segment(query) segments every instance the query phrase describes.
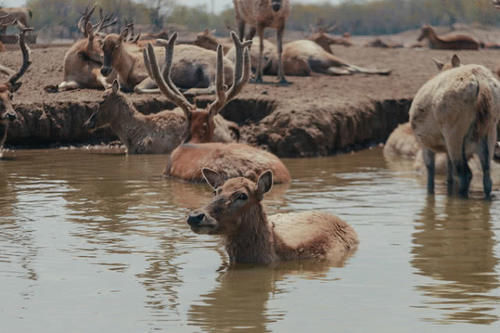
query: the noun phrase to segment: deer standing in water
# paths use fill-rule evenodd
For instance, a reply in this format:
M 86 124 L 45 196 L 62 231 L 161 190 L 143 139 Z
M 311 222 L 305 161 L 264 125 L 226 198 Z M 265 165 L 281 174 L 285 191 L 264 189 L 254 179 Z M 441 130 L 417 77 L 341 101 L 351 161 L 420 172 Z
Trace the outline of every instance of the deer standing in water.
M 486 198 L 490 198 L 492 187 L 490 172 L 490 165 L 494 155 L 497 136 L 497 126 L 500 116 L 500 83 L 488 69 L 480 65 L 468 65 L 460 66 L 459 58 L 455 56 L 454 64 L 452 69 L 442 72 L 423 85 L 416 94 L 410 109 L 410 124 L 417 139 L 423 147 L 423 156 L 427 171 L 427 188 L 429 195 L 434 193 L 435 154 L 441 152 L 447 153 L 448 173 L 448 193 L 453 195 L 458 180 L 458 194 L 463 197 L 467 197 L 472 176 L 467 160 L 476 152 L 479 157 L 483 173 L 483 187 Z
M 99 72 L 103 62 L 100 41 L 103 39 L 102 30 L 117 23 L 117 21 L 110 15 L 103 16 L 102 9 L 100 11 L 100 19 L 98 23 L 94 25 L 90 24 L 90 19 L 95 10 L 95 6 L 91 8 L 87 8 L 78 23 L 78 28 L 85 37 L 74 43 L 66 53 L 64 59 L 64 80 L 59 85 L 55 86 L 50 85 L 45 87 L 45 91 L 54 92 L 85 88 L 92 89 L 103 89 L 110 88 L 113 81 L 116 77 L 116 72 L 106 78 Z
M 214 190 L 215 197 L 208 205 L 190 214 L 186 221 L 195 233 L 202 234 L 222 235 L 231 264 L 245 263 L 262 264 L 270 264 L 278 261 L 308 259 L 321 259 L 341 262 L 355 250 L 359 241 L 355 230 L 340 218 L 325 212 L 310 211 L 297 213 L 278 214 L 267 217 L 262 204 L 264 194 L 271 190 L 273 183 L 273 173 L 268 170 L 260 174 L 256 182 L 243 177 L 232 178 L 226 181 L 225 177 L 212 170 L 205 168 L 202 173 L 207 182 Z
M 115 80 L 110 91 L 105 93 L 104 98 L 99 107 L 83 125 L 91 130 L 109 125 L 111 129 L 119 138 L 122 143 L 126 146 L 128 154 L 168 154 L 183 142 L 183 138 L 187 136 L 189 124 L 183 111 L 179 108 L 172 110 L 167 110 L 154 114 L 145 115 L 137 110 L 127 96 L 119 91 L 119 82 Z M 214 120 L 215 124 L 214 141 L 221 142 L 232 142 L 239 138 L 239 128 L 235 123 L 225 120 L 221 115 L 215 115 Z
M 290 5 L 289 0 L 233 0 L 239 32 L 239 37 L 243 40 L 245 32 L 245 25 L 248 24 L 250 29 L 247 39 L 252 40 L 256 32 L 259 38 L 259 56 L 257 66 L 256 78 L 255 80 L 258 84 L 263 82 L 263 77 L 262 55 L 264 47 L 264 31 L 267 26 L 277 30 L 278 64 L 278 78 L 280 84 L 288 84 L 285 75 L 282 56 L 283 50 L 283 38 L 286 22 L 290 13 Z
M 19 43 L 23 58 L 22 64 L 19 70 L 11 75 L 8 80 L 0 85 L 0 156 L 1 158 L 4 143 L 6 141 L 9 123 L 16 120 L 17 116 L 16 112 L 12 104 L 13 94 L 18 91 L 22 84 L 19 80 L 25 73 L 31 64 L 30 57 L 30 50 L 25 41 L 25 33 L 32 30 L 32 28 L 28 28 L 18 21 L 17 23 L 20 30 L 19 37 Z
M 430 48 L 433 49 L 439 49 L 462 50 L 468 49 L 471 50 L 479 50 L 481 43 L 472 37 L 467 35 L 461 34 L 456 34 L 444 36 L 438 36 L 434 30 L 430 25 L 424 25 L 421 29 L 421 33 L 417 40 L 420 42 L 421 41 L 426 38 L 429 40 Z
M 152 75 L 162 93 L 184 111 L 189 122 L 189 132 L 184 144 L 176 148 L 169 157 L 169 161 L 165 171 L 166 175 L 194 182 L 204 181 L 200 170 L 204 167 L 209 167 L 216 170 L 228 178 L 245 175 L 256 175 L 269 168 L 275 173 L 277 182 L 285 183 L 290 181 L 290 175 L 287 169 L 277 157 L 270 153 L 244 144 L 234 143 L 213 143 L 214 125 L 214 118 L 223 107 L 240 93 L 250 76 L 250 58 L 248 48 L 250 41 L 242 43 L 233 31 L 231 35 L 237 51 L 232 87 L 228 91 L 224 91 L 224 68 L 222 47 L 218 47 L 216 62 L 216 99 L 204 109 L 199 109 L 184 97 L 173 83 L 170 77 L 176 34 L 171 37 L 167 44 L 164 75 L 161 74 L 153 47 L 150 43 L 145 51 L 145 58 L 147 58 L 148 70 Z

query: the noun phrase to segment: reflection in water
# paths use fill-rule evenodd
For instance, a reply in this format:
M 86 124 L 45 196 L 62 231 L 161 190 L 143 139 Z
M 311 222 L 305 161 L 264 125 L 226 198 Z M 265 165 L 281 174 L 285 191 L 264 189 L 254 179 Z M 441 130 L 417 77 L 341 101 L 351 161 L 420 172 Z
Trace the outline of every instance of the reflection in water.
M 487 201 L 473 201 L 471 205 L 462 200 L 453 198 L 445 198 L 442 208 L 433 197 L 428 197 L 425 205 L 419 215 L 413 236 L 413 258 L 411 262 L 419 274 L 429 277 L 432 281 L 416 287 L 426 296 L 431 298 L 424 303 L 429 306 L 440 310 L 444 316 L 440 319 L 433 318 L 429 320 L 445 323 L 461 321 L 477 324 L 490 324 L 499 320 L 499 316 L 491 312 L 496 309 L 500 301 L 500 297 L 490 295 L 491 291 L 500 286 L 495 267 L 499 261 L 494 253 L 494 247 L 496 243 L 492 229 L 490 211 L 492 203 Z
M 274 267 L 257 266 L 240 264 L 220 273 L 217 279 L 218 284 L 212 291 L 205 295 L 201 295 L 201 299 L 192 304 L 188 313 L 190 325 L 194 325 L 210 332 L 233 332 L 237 331 L 260 332 L 271 332 L 269 325 L 283 319 L 286 315 L 286 311 L 270 309 L 268 305 L 269 300 L 289 291 L 280 289 L 280 282 L 296 275 L 303 279 L 321 279 L 326 278 L 331 267 L 328 263 L 311 260 L 306 261 L 281 263 Z

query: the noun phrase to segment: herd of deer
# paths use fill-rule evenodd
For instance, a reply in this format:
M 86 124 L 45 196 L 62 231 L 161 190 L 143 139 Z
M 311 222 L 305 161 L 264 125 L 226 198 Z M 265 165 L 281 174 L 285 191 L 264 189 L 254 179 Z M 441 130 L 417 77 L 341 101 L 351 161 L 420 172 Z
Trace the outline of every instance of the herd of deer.
M 67 50 L 64 61 L 64 81 L 57 86 L 47 87 L 50 92 L 81 88 L 108 89 L 101 104 L 84 125 L 90 129 L 109 125 L 130 153 L 169 153 L 164 175 L 194 182 L 206 181 L 214 190 L 214 199 L 205 207 L 190 214 L 187 221 L 193 232 L 222 235 L 226 241 L 226 248 L 232 263 L 249 262 L 263 263 L 300 258 L 345 258 L 355 249 L 358 242 L 357 234 L 347 223 L 328 213 L 309 212 L 297 214 L 282 214 L 266 217 L 261 201 L 274 183 L 287 183 L 291 181 L 290 173 L 278 157 L 266 151 L 238 142 L 239 134 L 238 126 L 218 115 L 222 108 L 240 93 L 249 80 L 253 68 L 256 82 L 262 82 L 264 74 L 277 74 L 279 84 L 288 84 L 285 75 L 309 75 L 314 72 L 336 75 L 363 73 L 388 75 L 391 71 L 361 68 L 336 57 L 331 52 L 330 45 L 340 42 L 322 30 L 313 34 L 309 40 L 299 40 L 283 45 L 283 32 L 290 9 L 289 0 L 234 0 L 239 36 L 231 32 L 231 44 L 217 41 L 208 30 L 198 35 L 195 42 L 176 45 L 177 33 L 172 34 L 168 40 L 158 39 L 155 45 L 134 35 L 131 25 L 118 34 L 104 34 L 104 29 L 117 21 L 101 12 L 98 24 L 89 23 L 95 8 L 88 8 L 77 24 L 84 37 Z M 475 152 L 481 161 L 485 197 L 490 198 L 492 186 L 489 172 L 497 137 L 497 124 L 500 117 L 500 84 L 489 70 L 479 65 L 460 65 L 459 57 L 454 57 L 451 64 L 440 66 L 442 72 L 424 84 L 415 97 L 410 110 L 410 123 L 396 130 L 386 147 L 399 155 L 420 148 L 428 171 L 428 193 L 434 193 L 435 153 L 446 152 L 448 168 L 448 191 L 467 198 L 471 176 L 467 161 Z M 5 69 L 10 76 L 9 80 L 0 86 L 0 148 L 5 141 L 9 121 L 17 117 L 11 102 L 12 94 L 21 86 L 18 81 L 30 65 L 29 50 L 23 37 L 29 29 L 17 20 L 20 31 L 19 41 L 23 56 L 23 63 L 18 73 Z M 178 107 L 152 115 L 144 115 L 137 111 L 124 92 L 148 93 L 161 92 Z M 422 29 L 422 38 L 427 37 L 435 47 L 442 47 L 475 49 L 478 44 L 466 36 L 458 36 L 453 40 L 440 38 L 427 26 Z M 185 94 L 198 94 L 215 93 L 215 100 L 203 109 L 186 99 Z M 265 27 L 277 29 L 277 47 L 262 38 Z M 251 29 L 244 39 L 246 24 Z M 278 55 L 276 64 L 272 54 Z M 252 46 L 258 43 L 258 52 Z

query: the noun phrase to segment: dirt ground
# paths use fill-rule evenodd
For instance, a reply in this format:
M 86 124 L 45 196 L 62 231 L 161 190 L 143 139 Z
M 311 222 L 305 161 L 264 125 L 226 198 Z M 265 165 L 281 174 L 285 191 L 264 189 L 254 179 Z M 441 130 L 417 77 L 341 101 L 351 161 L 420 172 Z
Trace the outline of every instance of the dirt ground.
M 273 85 L 277 78 L 264 77 L 269 84 L 248 84 L 237 100 L 229 104 L 222 113 L 225 117 L 238 122 L 242 127 L 243 138 L 248 142 L 262 146 L 282 156 L 305 156 L 326 155 L 385 140 L 396 125 L 407 120 L 407 112 L 413 96 L 423 83 L 438 72 L 431 58 L 449 60 L 454 52 L 423 49 L 385 49 L 356 46 L 351 47 L 333 46 L 334 53 L 353 64 L 368 67 L 391 68 L 394 72 L 389 76 L 366 75 L 360 74 L 338 77 L 315 75 L 311 77 L 288 77 L 292 84 L 286 87 Z M 13 125 L 9 133 L 8 144 L 15 145 L 82 143 L 92 137 L 82 132 L 81 125 L 102 98 L 103 91 L 81 90 L 51 94 L 44 92 L 43 86 L 59 84 L 63 77 L 63 58 L 67 47 L 36 48 L 32 50 L 33 65 L 23 78 L 23 85 L 15 97 L 15 103 L 23 118 Z M 500 62 L 500 51 L 496 50 L 457 51 L 463 63 L 475 63 L 484 65 L 494 70 Z M 144 111 L 157 111 L 168 104 L 162 95 L 138 95 L 130 94 L 130 98 Z M 14 69 L 21 63 L 20 53 L 15 49 L 0 54 L 0 63 Z M 202 103 L 212 97 L 200 97 L 198 102 Z M 157 110 L 147 110 L 154 106 Z

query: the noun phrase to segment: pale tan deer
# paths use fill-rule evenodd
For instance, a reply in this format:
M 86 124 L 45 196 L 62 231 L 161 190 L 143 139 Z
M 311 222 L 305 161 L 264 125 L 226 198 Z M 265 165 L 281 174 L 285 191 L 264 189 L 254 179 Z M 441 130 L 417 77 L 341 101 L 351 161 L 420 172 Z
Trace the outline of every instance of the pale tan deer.
M 182 95 L 172 81 L 170 77 L 176 34 L 171 37 L 167 45 L 165 65 L 165 72 L 161 74 L 152 45 L 148 45 L 146 55 L 149 70 L 163 94 L 183 110 L 190 122 L 189 133 L 185 143 L 176 148 L 171 154 L 165 171 L 165 175 L 182 179 L 193 182 L 199 182 L 204 181 L 200 170 L 204 167 L 209 167 L 229 177 L 260 174 L 264 170 L 270 169 L 275 173 L 277 182 L 285 183 L 290 181 L 290 174 L 282 162 L 273 154 L 244 144 L 234 143 L 213 143 L 214 117 L 223 107 L 240 93 L 250 76 L 250 59 L 248 49 L 250 41 L 242 43 L 233 31 L 231 35 L 237 49 L 237 53 L 232 87 L 228 91 L 224 91 L 224 67 L 222 46 L 217 49 L 216 84 L 216 99 L 204 109 L 199 109 Z
M 197 34 L 194 42 L 192 43 L 195 45 L 207 49 L 215 51 L 217 50 L 218 45 L 222 45 L 224 54 L 227 54 L 229 50 L 233 47 L 232 41 L 223 39 L 218 39 L 214 36 L 215 30 L 204 29 L 205 30 Z
M 168 154 L 181 144 L 188 134 L 189 123 L 184 112 L 179 108 L 172 110 L 167 110 L 154 114 L 145 115 L 137 110 L 127 96 L 119 91 L 119 82 L 115 80 L 112 85 L 112 89 L 104 94 L 104 98 L 99 107 L 90 117 L 83 126 L 89 129 L 94 130 L 108 125 L 126 147 L 128 154 Z M 213 140 L 219 142 L 233 142 L 239 138 L 239 128 L 235 123 L 225 120 L 221 115 L 215 115 L 214 120 L 215 126 Z M 193 134 L 199 135 L 201 131 Z
M 442 36 L 438 36 L 434 30 L 430 25 L 424 25 L 421 29 L 421 33 L 417 40 L 420 42 L 421 41 L 426 38 L 429 40 L 429 44 L 431 49 L 439 49 L 462 50 L 479 50 L 481 43 L 472 37 L 467 35 L 461 34 L 453 34 Z
M 283 55 L 284 68 L 286 75 L 299 76 L 310 76 L 312 72 L 334 75 L 349 75 L 357 73 L 387 75 L 391 73 L 391 69 L 370 69 L 354 65 L 325 51 L 320 45 L 310 40 L 298 40 L 285 44 Z
M 17 116 L 16 112 L 12 104 L 13 94 L 18 91 L 22 84 L 19 80 L 24 75 L 31 64 L 30 55 L 30 50 L 25 41 L 25 33 L 33 29 L 25 27 L 22 23 L 18 22 L 17 23 L 20 30 L 19 37 L 19 43 L 23 58 L 22 64 L 19 70 L 11 75 L 8 80 L 0 85 L 0 157 L 2 157 L 3 146 L 6 141 L 9 123 L 16 120 Z
M 100 10 L 100 19 L 97 24 L 93 25 L 90 23 L 90 19 L 95 10 L 95 6 L 91 8 L 87 7 L 78 23 L 78 27 L 84 37 L 73 44 L 66 53 L 64 59 L 64 77 L 63 82 L 56 86 L 50 85 L 46 86 L 45 90 L 49 92 L 55 92 L 86 88 L 91 89 L 106 89 L 111 87 L 111 84 L 116 77 L 116 72 L 106 78 L 99 72 L 103 62 L 103 58 L 100 43 L 103 37 L 102 30 L 117 23 L 110 14 L 103 17 L 102 10 Z
M 102 48 L 104 55 L 104 61 L 100 72 L 105 76 L 109 75 L 114 69 L 118 74 L 120 84 L 120 88 L 124 91 L 129 92 L 134 91 L 138 93 L 142 93 L 159 92 L 156 83 L 150 79 L 145 65 L 143 56 L 137 46 L 124 43 L 128 34 L 128 30 L 124 29 L 120 35 L 116 34 L 111 34 L 106 37 L 103 42 Z M 208 93 L 213 90 L 213 84 L 215 76 L 215 52 L 193 45 L 179 45 L 177 48 L 178 51 L 173 60 L 174 64 L 172 70 L 172 79 L 175 84 L 182 89 L 190 89 L 189 94 Z M 233 74 L 230 60 L 225 59 L 226 66 L 224 73 L 226 79 L 230 80 Z M 157 45 L 166 45 L 166 41 L 162 40 L 157 40 Z M 156 52 L 164 52 L 163 48 L 158 48 Z
M 349 225 L 338 217 L 326 212 L 311 211 L 296 213 L 277 214 L 267 217 L 262 204 L 265 193 L 271 190 L 273 183 L 273 174 L 269 169 L 260 174 L 256 182 L 242 177 L 233 178 L 228 180 L 222 175 L 205 167 L 203 174 L 207 182 L 214 190 L 215 195 L 212 201 L 206 206 L 189 214 L 187 222 L 195 233 L 201 234 L 222 235 L 231 264 L 245 263 L 262 264 L 269 264 L 279 261 L 309 259 L 331 260 L 337 262 L 353 253 L 359 241 L 355 230 Z
M 245 32 L 245 26 L 248 24 L 251 30 L 246 38 L 252 40 L 256 32 L 259 38 L 259 51 L 260 55 L 258 59 L 255 83 L 259 83 L 263 82 L 263 69 L 262 56 L 264 48 L 264 30 L 268 27 L 273 28 L 277 30 L 278 72 L 279 83 L 284 85 L 288 84 L 285 75 L 282 56 L 283 52 L 283 38 L 286 22 L 290 13 L 290 5 L 289 0 L 233 0 L 239 32 L 239 37 L 243 40 Z
M 500 83 L 489 69 L 479 65 L 472 64 L 457 67 L 440 73 L 422 86 L 415 97 L 410 109 L 410 123 L 417 139 L 423 147 L 423 156 L 427 171 L 427 189 L 429 194 L 434 194 L 434 169 L 435 153 L 443 152 L 447 153 L 448 163 L 448 191 L 450 195 L 457 191 L 456 184 L 458 180 L 458 194 L 463 197 L 467 197 L 472 174 L 467 162 L 473 153 L 477 153 L 481 163 L 483 174 L 483 186 L 485 197 L 490 198 L 492 187 L 490 172 L 490 165 L 494 155 L 497 136 L 497 126 L 500 116 Z
M 30 9 L 21 7 L 17 8 L 9 8 L 3 7 L 5 8 L 0 8 L 0 17 L 9 15 L 10 16 L 26 27 L 29 26 L 29 21 L 32 17 L 32 12 Z M 8 26 L 0 26 L 0 34 L 5 34 L 7 27 Z

